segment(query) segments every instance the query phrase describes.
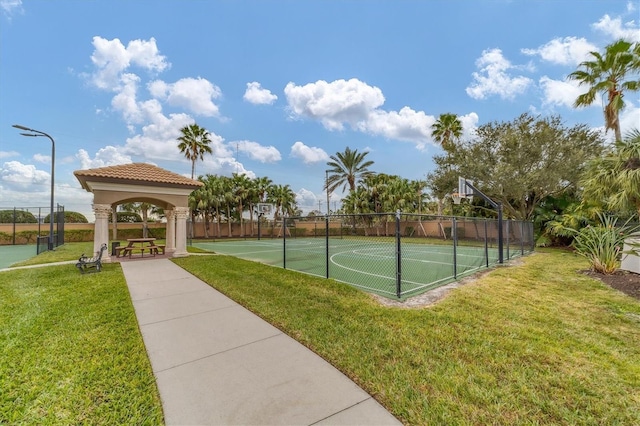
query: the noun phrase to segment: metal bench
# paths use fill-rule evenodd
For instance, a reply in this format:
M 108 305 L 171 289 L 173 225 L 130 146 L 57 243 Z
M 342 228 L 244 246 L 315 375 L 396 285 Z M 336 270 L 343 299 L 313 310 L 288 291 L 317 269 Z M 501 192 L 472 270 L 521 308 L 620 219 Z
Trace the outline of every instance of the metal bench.
M 107 244 L 103 244 L 95 257 L 89 258 L 82 254 L 75 266 L 77 267 L 82 274 L 89 272 L 100 272 L 102 267 L 101 260 L 103 254 L 107 249 Z

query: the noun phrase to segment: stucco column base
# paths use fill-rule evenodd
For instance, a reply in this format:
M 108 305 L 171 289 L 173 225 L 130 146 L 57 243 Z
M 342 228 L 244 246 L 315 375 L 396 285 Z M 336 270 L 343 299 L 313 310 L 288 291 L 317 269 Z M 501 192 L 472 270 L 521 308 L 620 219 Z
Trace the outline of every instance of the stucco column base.
M 95 216 L 94 241 L 94 252 L 92 256 L 99 252 L 100 248 L 103 244 L 107 244 L 107 249 L 103 254 L 101 261 L 104 263 L 110 263 L 112 260 L 110 255 L 109 242 L 109 225 L 108 220 L 112 210 L 111 205 L 107 204 L 93 204 L 93 209 Z
M 189 209 L 185 207 L 175 207 L 176 221 L 176 233 L 175 231 L 176 247 L 174 254 L 173 252 L 173 257 L 180 257 L 189 256 L 186 248 L 187 236 L 187 232 L 186 221 L 189 213 Z

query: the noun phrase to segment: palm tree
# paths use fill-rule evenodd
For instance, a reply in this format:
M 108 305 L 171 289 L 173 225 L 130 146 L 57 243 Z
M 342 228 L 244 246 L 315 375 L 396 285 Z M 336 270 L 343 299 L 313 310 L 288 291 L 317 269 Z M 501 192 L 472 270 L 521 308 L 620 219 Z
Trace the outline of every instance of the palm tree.
M 439 143 L 445 151 L 450 152 L 455 148 L 455 143 L 458 141 L 462 134 L 463 129 L 462 124 L 457 115 L 450 113 L 446 113 L 440 115 L 437 121 L 432 126 L 432 131 L 431 135 L 435 141 Z
M 593 160 L 587 168 L 583 182 L 585 199 L 602 200 L 608 208 L 621 211 L 635 209 L 640 216 L 640 132 L 637 128 L 626 134 L 624 140 L 618 141 L 613 148 L 603 157 Z
M 211 143 L 210 134 L 207 130 L 195 124 L 191 124 L 180 129 L 182 135 L 176 139 L 179 141 L 178 147 L 181 153 L 192 162 L 191 178 L 193 179 L 195 175 L 195 163 L 198 159 L 203 160 L 205 153 L 212 154 L 212 148 L 208 145 Z
M 142 220 L 143 224 L 143 238 L 147 238 L 148 234 L 148 216 L 150 209 L 152 214 L 157 212 L 157 207 L 151 204 L 144 202 L 135 202 L 131 203 L 125 203 L 120 206 L 123 211 L 130 212 L 141 213 Z
M 250 183 L 250 179 L 246 175 L 242 174 L 233 173 L 232 177 L 233 191 L 235 200 L 237 204 L 239 217 L 240 227 L 240 237 L 244 237 L 243 216 L 244 206 L 244 202 L 246 201 L 249 194 Z
M 332 161 L 327 162 L 327 165 L 332 168 L 328 170 L 328 177 L 325 183 L 325 190 L 330 193 L 342 186 L 343 191 L 348 189 L 351 194 L 356 190 L 356 182 L 375 173 L 367 169 L 375 163 L 370 160 L 365 162 L 365 158 L 368 152 L 358 153 L 357 149 L 352 151 L 348 146 L 344 152 L 339 152 L 329 157 Z
M 293 214 L 296 209 L 296 196 L 295 194 L 288 184 L 286 185 L 272 185 L 267 201 L 276 205 L 275 217 L 277 217 L 281 211 L 284 214 Z
M 626 75 L 637 73 L 639 65 L 637 55 L 638 43 L 632 48 L 632 43 L 621 39 L 605 47 L 604 55 L 598 52 L 590 52 L 592 60 L 585 61 L 579 64 L 580 69 L 568 75 L 569 79 L 578 81 L 580 85 L 588 85 L 588 91 L 578 96 L 574 103 L 574 107 L 582 107 L 595 103 L 597 93 L 608 95 L 604 108 L 605 128 L 614 130 L 616 142 L 622 139 L 618 113 L 626 106 L 623 100 L 624 91 L 637 91 L 640 87 L 640 82 L 636 80 L 625 81 Z

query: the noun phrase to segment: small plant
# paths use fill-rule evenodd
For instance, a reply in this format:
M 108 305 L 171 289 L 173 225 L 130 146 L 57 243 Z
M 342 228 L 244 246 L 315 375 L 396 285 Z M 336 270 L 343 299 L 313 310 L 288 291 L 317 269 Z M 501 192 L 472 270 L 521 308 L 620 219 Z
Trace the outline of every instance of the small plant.
M 588 226 L 578 231 L 572 230 L 575 234 L 573 245 L 578 253 L 588 259 L 592 270 L 605 274 L 612 274 L 617 269 L 622 252 L 624 241 L 631 234 L 640 230 L 640 225 L 631 226 L 629 219 L 621 226 L 616 226 L 618 219 L 612 216 L 599 214 L 601 224 L 594 226 Z

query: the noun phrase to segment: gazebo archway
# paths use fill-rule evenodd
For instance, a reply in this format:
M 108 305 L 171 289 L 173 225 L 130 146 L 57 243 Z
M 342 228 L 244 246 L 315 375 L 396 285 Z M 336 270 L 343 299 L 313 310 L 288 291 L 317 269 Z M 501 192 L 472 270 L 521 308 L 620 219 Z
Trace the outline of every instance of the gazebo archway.
M 175 257 L 186 256 L 187 229 L 186 224 L 189 213 L 188 200 L 189 194 L 203 185 L 202 182 L 188 178 L 150 164 L 142 163 L 133 163 L 122 165 L 74 171 L 74 174 L 81 184 L 83 188 L 94 195 L 93 206 L 95 217 L 94 244 L 94 252 L 98 252 L 103 243 L 109 245 L 109 216 L 117 205 L 128 202 L 145 202 L 163 208 L 167 222 L 166 229 L 166 253 Z M 112 261 L 108 250 L 102 259 L 106 262 Z

